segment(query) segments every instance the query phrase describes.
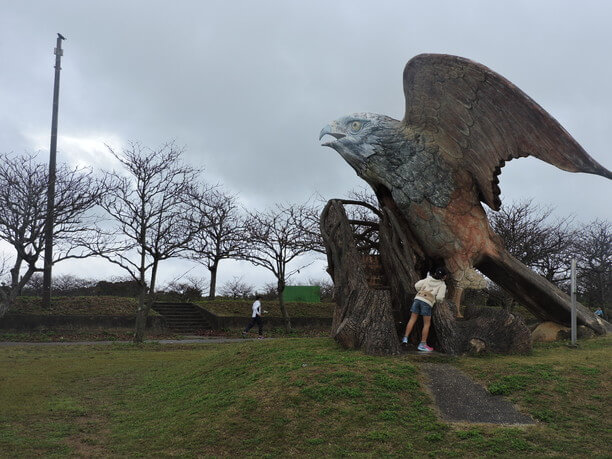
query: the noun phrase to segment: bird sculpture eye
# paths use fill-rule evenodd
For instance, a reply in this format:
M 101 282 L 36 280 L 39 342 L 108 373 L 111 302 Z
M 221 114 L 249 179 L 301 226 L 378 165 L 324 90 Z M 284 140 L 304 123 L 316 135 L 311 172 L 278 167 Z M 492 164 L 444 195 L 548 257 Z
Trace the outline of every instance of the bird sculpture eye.
M 356 132 L 360 130 L 362 126 L 362 123 L 359 121 L 353 121 L 351 124 L 351 130 L 354 132 Z

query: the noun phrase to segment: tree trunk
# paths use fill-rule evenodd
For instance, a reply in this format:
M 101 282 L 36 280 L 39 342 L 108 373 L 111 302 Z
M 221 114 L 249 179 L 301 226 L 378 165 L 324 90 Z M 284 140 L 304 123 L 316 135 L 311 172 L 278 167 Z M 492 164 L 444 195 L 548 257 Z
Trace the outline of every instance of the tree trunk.
M 9 301 L 8 297 L 5 297 L 4 294 L 0 300 L 0 320 L 5 315 L 12 305 Z
M 140 286 L 141 290 L 139 294 L 138 303 L 138 307 L 136 317 L 135 329 L 133 339 L 133 343 L 142 343 L 144 336 L 144 331 L 146 324 L 146 318 L 148 311 L 146 311 L 146 301 L 147 289 L 146 284 L 141 282 Z
M 33 265 L 29 265 L 27 270 L 20 279 L 19 274 L 22 259 L 18 258 L 14 266 L 11 270 L 11 282 L 10 286 L 2 286 L 0 289 L 3 289 L 0 295 L 0 318 L 2 318 L 10 308 L 12 308 L 18 296 L 20 296 L 24 287 L 29 281 L 35 271 L 35 267 Z
M 435 342 L 438 350 L 449 354 L 478 353 L 495 353 L 504 354 L 517 353 L 521 354 L 528 353 L 531 349 L 531 333 L 521 317 L 510 313 L 503 309 L 484 308 L 468 306 L 464 312 L 464 320 L 457 320 L 454 315 L 455 307 L 449 300 L 434 305 L 432 317 L 432 325 L 436 333 L 432 338 Z
M 208 267 L 210 274 L 209 296 L 207 297 L 211 300 L 215 299 L 216 292 L 216 288 L 217 270 L 219 261 L 215 260 L 212 265 Z
M 277 290 L 279 298 L 279 304 L 280 308 L 284 321 L 285 326 L 285 330 L 288 334 L 291 330 L 291 323 L 289 315 L 285 305 L 283 295 L 285 285 L 283 280 L 278 280 L 277 286 Z
M 357 248 L 355 239 L 342 204 L 335 200 L 329 202 L 323 211 L 321 219 L 321 231 L 327 250 L 328 270 L 334 282 L 336 303 L 332 324 L 332 337 L 344 347 L 363 350 L 367 353 L 377 355 L 398 354 L 400 349 L 393 316 L 389 291 L 370 287 L 363 259 Z
M 146 329 L 147 320 L 149 312 L 155 299 L 155 291 L 156 275 L 158 264 L 158 260 L 154 260 L 151 273 L 150 284 L 147 295 L 146 283 L 143 280 L 141 293 L 139 297 L 139 305 L 133 342 L 135 343 L 141 343 L 143 342 Z
M 415 293 L 414 284 L 427 273 L 429 267 L 412 234 L 407 230 L 407 226 L 403 223 L 404 217 L 391 206 L 383 209 L 383 215 L 380 223 L 379 236 L 380 261 L 386 274 L 387 283 L 390 289 L 393 312 L 396 322 L 397 333 L 401 335 L 404 331 L 411 314 L 410 309 Z
M 16 300 L 19 295 L 20 291 L 19 290 L 19 286 L 15 286 L 17 287 L 11 289 L 7 292 L 3 292 L 2 297 L 2 303 L 0 306 L 0 319 L 4 316 L 8 310 L 14 306 Z

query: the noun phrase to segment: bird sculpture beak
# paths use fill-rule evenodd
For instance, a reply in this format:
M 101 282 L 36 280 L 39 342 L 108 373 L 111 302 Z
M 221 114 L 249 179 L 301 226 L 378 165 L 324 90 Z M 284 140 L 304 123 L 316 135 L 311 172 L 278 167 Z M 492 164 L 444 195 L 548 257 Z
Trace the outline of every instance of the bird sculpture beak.
M 338 140 L 342 138 L 346 137 L 346 134 L 340 132 L 337 122 L 332 122 L 323 128 L 320 133 L 319 140 L 320 140 L 326 135 L 330 135 Z M 335 141 L 329 141 L 331 142 L 326 142 L 321 145 L 326 146 L 332 147 Z

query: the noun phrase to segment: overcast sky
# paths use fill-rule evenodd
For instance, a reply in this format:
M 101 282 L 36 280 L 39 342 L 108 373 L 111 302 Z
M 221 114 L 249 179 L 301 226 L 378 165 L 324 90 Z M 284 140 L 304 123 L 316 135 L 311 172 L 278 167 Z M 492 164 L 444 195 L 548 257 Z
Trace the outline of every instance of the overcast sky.
M 3 1 L 0 7 L 0 151 L 16 154 L 39 151 L 42 159 L 48 155 L 50 131 L 56 32 L 66 35 L 62 65 L 59 118 L 58 161 L 104 167 L 112 165 L 104 143 L 119 149 L 131 139 L 153 147 L 171 139 L 186 147 L 186 161 L 205 168 L 206 178 L 238 194 L 248 208 L 262 208 L 277 202 L 302 202 L 316 192 L 326 199 L 345 196 L 347 191 L 365 184 L 333 150 L 319 146 L 318 133 L 326 123 L 348 113 L 369 111 L 403 118 L 402 70 L 409 58 L 424 52 L 456 54 L 481 62 L 509 79 L 547 110 L 605 167 L 612 168 L 612 151 L 608 140 L 612 127 L 612 3 L 605 1 L 356 1 L 128 1 Z M 612 219 L 611 182 L 598 176 L 567 173 L 534 159 L 520 159 L 506 166 L 501 177 L 502 201 L 507 203 L 527 198 L 555 207 L 558 216 L 575 215 L 577 220 Z M 72 273 L 101 279 L 124 274 L 102 260 L 59 263 L 53 273 Z M 229 262 L 219 268 L 219 286 L 235 275 L 258 287 L 274 277 L 245 263 Z M 195 265 L 168 260 L 159 268 L 162 282 L 181 276 Z M 325 276 L 323 261 L 304 271 L 296 281 Z M 187 275 L 205 275 L 198 267 Z

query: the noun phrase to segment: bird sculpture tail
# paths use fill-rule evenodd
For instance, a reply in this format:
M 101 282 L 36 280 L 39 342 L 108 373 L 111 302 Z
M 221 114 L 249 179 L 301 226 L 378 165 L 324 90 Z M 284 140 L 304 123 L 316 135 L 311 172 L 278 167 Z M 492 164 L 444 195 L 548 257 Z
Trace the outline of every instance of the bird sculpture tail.
M 497 253 L 487 254 L 476 267 L 483 273 L 504 289 L 539 318 L 543 320 L 549 320 L 570 326 L 571 310 L 571 298 L 543 277 L 532 270 L 508 253 L 505 249 L 498 247 Z M 600 334 L 605 334 L 612 331 L 612 325 L 606 321 L 596 316 L 580 303 L 576 303 L 576 315 L 578 324 L 583 324 Z

